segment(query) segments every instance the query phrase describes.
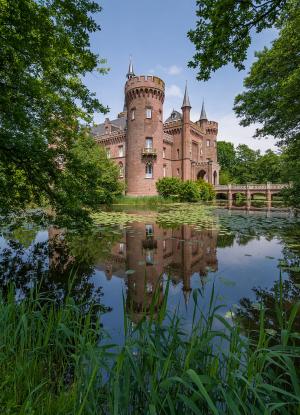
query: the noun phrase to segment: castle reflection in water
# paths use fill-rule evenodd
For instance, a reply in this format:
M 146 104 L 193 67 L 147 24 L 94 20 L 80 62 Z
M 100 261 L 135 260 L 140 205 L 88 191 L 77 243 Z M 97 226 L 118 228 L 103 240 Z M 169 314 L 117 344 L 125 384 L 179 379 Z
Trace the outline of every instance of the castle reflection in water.
M 103 271 L 108 279 L 119 277 L 124 279 L 127 287 L 126 307 L 133 321 L 138 321 L 144 314 L 148 313 L 154 296 L 157 296 L 156 307 L 159 307 L 163 299 L 163 275 L 168 276 L 174 284 L 182 283 L 182 288 L 185 301 L 188 301 L 191 290 L 191 278 L 193 274 L 198 273 L 200 282 L 204 286 L 208 271 L 217 271 L 218 264 L 217 259 L 217 238 L 218 232 L 214 230 L 194 230 L 190 226 L 184 225 L 177 229 L 163 229 L 156 224 L 150 222 L 145 224 L 141 223 L 135 223 L 123 231 L 123 236 L 113 247 L 110 255 L 105 262 L 96 264 L 96 269 Z

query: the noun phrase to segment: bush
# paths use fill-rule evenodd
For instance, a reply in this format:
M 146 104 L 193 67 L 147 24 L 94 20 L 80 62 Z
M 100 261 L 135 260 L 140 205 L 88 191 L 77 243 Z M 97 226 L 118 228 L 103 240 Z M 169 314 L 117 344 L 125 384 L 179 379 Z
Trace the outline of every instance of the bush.
M 180 189 L 182 184 L 182 181 L 178 178 L 169 177 L 165 177 L 160 179 L 156 182 L 156 187 L 159 194 L 165 198 L 173 197 L 178 198 L 180 193 Z
M 200 195 L 199 188 L 197 184 L 197 183 L 190 180 L 182 182 L 181 181 L 179 197 L 180 201 L 185 202 L 196 202 L 200 200 Z
M 166 177 L 158 180 L 156 184 L 157 190 L 160 196 L 167 198 L 178 199 L 182 202 L 196 202 L 200 200 L 207 201 L 213 200 L 215 198 L 215 194 L 214 187 L 210 184 L 206 182 L 202 179 L 195 182 L 190 180 L 184 181 L 178 178 Z
M 201 179 L 196 182 L 196 184 L 199 192 L 199 196 L 201 200 L 206 201 L 210 201 L 214 199 L 215 197 L 215 191 L 213 185 L 204 181 L 205 180 Z

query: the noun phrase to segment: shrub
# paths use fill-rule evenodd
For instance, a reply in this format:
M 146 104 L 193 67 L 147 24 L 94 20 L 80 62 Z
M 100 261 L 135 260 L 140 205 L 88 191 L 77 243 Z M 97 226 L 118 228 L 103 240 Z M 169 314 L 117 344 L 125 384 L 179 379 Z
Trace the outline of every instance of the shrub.
M 181 202 L 195 202 L 199 201 L 200 197 L 199 188 L 196 182 L 194 182 L 190 180 L 182 182 L 181 181 L 179 198 Z
M 196 182 L 196 184 L 199 192 L 199 196 L 201 200 L 206 201 L 210 201 L 214 199 L 215 197 L 215 191 L 213 185 L 204 181 L 205 180 L 201 179 Z
M 177 198 L 179 195 L 182 182 L 179 178 L 168 177 L 164 177 L 164 178 L 159 179 L 156 184 L 157 192 L 158 190 L 159 195 L 163 196 L 164 198 L 173 197 Z

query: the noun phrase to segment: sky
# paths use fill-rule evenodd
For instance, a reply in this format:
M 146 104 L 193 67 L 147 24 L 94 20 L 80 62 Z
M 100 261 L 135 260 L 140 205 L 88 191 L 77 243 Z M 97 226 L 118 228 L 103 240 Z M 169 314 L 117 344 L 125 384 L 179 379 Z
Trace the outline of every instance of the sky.
M 110 108 L 109 115 L 95 114 L 95 123 L 103 122 L 105 117 L 112 119 L 116 118 L 118 112 L 122 111 L 124 100 L 124 88 L 130 55 L 132 55 L 135 75 L 146 75 L 153 74 L 162 78 L 166 84 L 164 110 L 164 120 L 169 116 L 173 108 L 180 111 L 185 84 L 187 80 L 190 101 L 192 106 L 191 117 L 193 121 L 199 119 L 203 98 L 208 118 L 219 123 L 219 129 L 218 140 L 232 141 L 235 145 L 242 143 L 248 145 L 254 149 L 259 149 L 263 152 L 269 148 L 275 149 L 273 139 L 254 139 L 255 126 L 241 127 L 233 109 L 234 96 L 243 91 L 243 80 L 255 59 L 254 52 L 270 44 L 277 34 L 274 30 L 265 31 L 258 35 L 254 35 L 253 42 L 248 52 L 245 71 L 238 72 L 232 65 L 228 65 L 214 73 L 208 82 L 200 82 L 196 80 L 196 70 L 190 69 L 187 65 L 194 53 L 194 46 L 187 37 L 188 30 L 195 27 L 196 17 L 196 0 L 153 0 L 149 1 L 141 0 L 99 0 L 103 9 L 95 18 L 101 27 L 101 31 L 91 35 L 91 49 L 107 62 L 106 66 L 110 68 L 109 73 L 105 75 L 93 73 L 86 76 L 85 82 L 91 91 L 95 92 L 101 103 Z

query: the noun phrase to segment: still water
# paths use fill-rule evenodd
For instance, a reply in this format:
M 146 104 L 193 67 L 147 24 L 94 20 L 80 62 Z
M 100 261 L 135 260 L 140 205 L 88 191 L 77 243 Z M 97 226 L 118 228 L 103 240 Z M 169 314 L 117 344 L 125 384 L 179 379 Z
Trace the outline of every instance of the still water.
M 278 281 L 281 275 L 283 281 L 284 298 L 288 306 L 300 296 L 300 221 L 288 212 L 229 211 L 225 209 L 212 208 L 204 214 L 193 207 L 188 209 L 166 207 L 162 212 L 136 210 L 116 212 L 108 219 L 101 215 L 96 227 L 88 232 L 68 231 L 53 226 L 26 221 L 16 226 L 3 226 L 0 230 L 0 283 L 3 291 L 12 280 L 16 285 L 18 298 L 26 296 L 33 285 L 38 284 L 41 289 L 62 301 L 68 290 L 70 273 L 73 277 L 72 294 L 76 301 L 98 303 L 103 313 L 101 318 L 104 327 L 110 334 L 113 341 L 119 342 L 123 332 L 123 310 L 126 309 L 132 324 L 137 323 L 149 310 L 154 295 L 158 296 L 156 307 L 157 313 L 165 295 L 166 280 L 170 279 L 169 293 L 167 301 L 169 313 L 178 311 L 187 330 L 191 322 L 193 307 L 193 290 L 198 289 L 201 307 L 207 307 L 213 288 L 218 302 L 226 305 L 221 313 L 230 321 L 236 312 L 253 319 L 255 325 L 255 305 L 262 300 L 272 309 Z M 125 215 L 132 215 L 125 220 Z

